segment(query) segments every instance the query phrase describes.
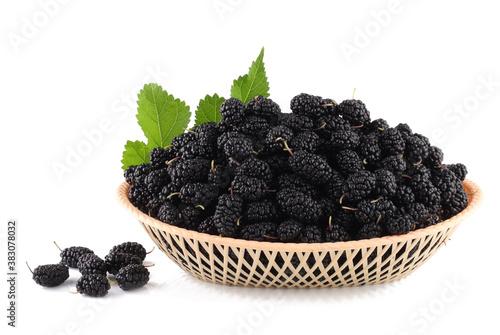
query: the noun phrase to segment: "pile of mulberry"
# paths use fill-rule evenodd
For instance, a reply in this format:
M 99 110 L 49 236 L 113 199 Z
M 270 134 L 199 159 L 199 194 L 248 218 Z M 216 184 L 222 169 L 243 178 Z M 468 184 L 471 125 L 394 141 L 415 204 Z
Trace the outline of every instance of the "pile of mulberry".
M 141 211 L 163 222 L 202 233 L 250 240 L 290 243 L 314 243 L 347 241 L 403 234 L 437 224 L 461 212 L 468 204 L 468 195 L 462 184 L 467 175 L 467 167 L 461 163 L 446 164 L 442 150 L 432 145 L 428 138 L 414 131 L 405 123 L 392 126 L 382 118 L 372 120 L 367 107 L 361 100 L 350 99 L 337 103 L 333 99 L 302 93 L 291 99 L 289 112 L 283 111 L 277 103 L 264 96 L 256 96 L 246 104 L 235 98 L 227 99 L 220 107 L 221 121 L 201 124 L 174 138 L 170 147 L 151 149 L 150 163 L 128 167 L 124 173 L 125 181 L 130 184 L 129 199 Z M 131 259 L 117 256 L 121 252 L 131 253 L 144 259 L 145 251 L 131 246 L 121 246 L 106 259 L 108 270 L 118 274 L 119 268 Z M 63 263 L 74 267 L 83 250 L 76 249 L 62 252 Z

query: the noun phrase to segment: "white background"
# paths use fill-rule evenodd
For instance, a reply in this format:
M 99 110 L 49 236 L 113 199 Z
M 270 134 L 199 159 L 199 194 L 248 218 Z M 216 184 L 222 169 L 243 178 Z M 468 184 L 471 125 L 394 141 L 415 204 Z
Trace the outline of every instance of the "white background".
M 373 334 L 423 334 L 484 333 L 497 326 L 498 307 L 489 304 L 500 299 L 497 274 L 498 252 L 496 237 L 500 232 L 498 216 L 498 140 L 500 97 L 500 59 L 498 10 L 493 1 L 401 1 L 394 6 L 389 0 L 365 1 L 296 1 L 268 2 L 261 0 L 145 1 L 69 1 L 4 1 L 0 6 L 1 38 L 0 86 L 1 108 L 1 220 L 19 219 L 19 241 L 18 328 L 10 331 L 21 334 L 75 334 L 181 332 L 212 334 L 330 333 Z M 365 101 L 374 118 L 384 117 L 393 125 L 405 121 L 444 150 L 446 163 L 463 162 L 469 167 L 469 177 L 483 187 L 487 198 L 481 210 L 461 225 L 451 240 L 428 263 L 406 279 L 390 284 L 356 288 L 312 290 L 269 290 L 218 286 L 190 278 L 157 249 L 149 255 L 151 282 L 144 288 L 127 294 L 114 286 L 104 300 L 69 294 L 79 275 L 73 270 L 67 284 L 47 290 L 34 284 L 24 262 L 28 260 L 31 266 L 58 262 L 59 252 L 51 242 L 55 240 L 62 246 L 85 245 L 103 257 L 114 244 L 133 239 L 150 248 L 154 245 L 138 223 L 115 202 L 115 190 L 123 178 L 120 161 L 125 141 L 144 139 L 135 117 L 135 98 L 139 87 L 146 82 L 156 82 L 191 106 L 193 112 L 200 98 L 216 92 L 227 98 L 233 78 L 245 73 L 263 45 L 271 96 L 286 111 L 293 95 L 305 92 L 341 100 L 349 98 L 356 86 L 356 97 Z M 68 165 L 67 156 L 87 141 L 85 133 L 96 133 L 104 122 L 107 130 L 80 161 L 75 161 L 61 177 L 54 170 L 54 165 Z M 6 280 L 1 281 L 2 334 L 6 327 Z M 6 227 L 2 225 L 1 263 L 6 263 Z

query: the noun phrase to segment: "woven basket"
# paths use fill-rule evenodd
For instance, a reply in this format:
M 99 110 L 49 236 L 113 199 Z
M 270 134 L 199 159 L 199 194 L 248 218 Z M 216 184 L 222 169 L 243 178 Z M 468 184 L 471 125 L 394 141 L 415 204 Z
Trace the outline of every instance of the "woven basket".
M 413 272 L 439 250 L 454 232 L 460 223 L 475 211 L 482 201 L 483 195 L 479 187 L 467 179 L 464 183 L 466 191 L 474 194 L 469 197 L 469 205 L 464 211 L 454 217 L 439 224 L 398 236 L 389 236 L 373 239 L 344 242 L 311 244 L 297 243 L 259 242 L 209 235 L 173 226 L 154 219 L 137 209 L 128 199 L 129 184 L 123 182 L 116 193 L 119 203 L 138 220 L 159 248 L 183 270 L 199 279 L 210 282 L 228 285 L 263 287 L 297 287 L 301 288 L 354 286 L 388 282 L 402 278 Z

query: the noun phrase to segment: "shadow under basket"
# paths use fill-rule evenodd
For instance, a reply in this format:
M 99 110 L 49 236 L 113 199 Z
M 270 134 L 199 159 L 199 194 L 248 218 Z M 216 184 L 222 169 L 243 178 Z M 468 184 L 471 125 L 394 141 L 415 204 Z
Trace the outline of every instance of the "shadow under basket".
M 195 277 L 204 281 L 228 285 L 260 287 L 273 287 L 302 288 L 354 286 L 389 282 L 405 277 L 417 269 L 445 244 L 461 222 L 472 214 L 482 202 L 483 194 L 480 188 L 470 180 L 465 180 L 463 184 L 470 195 L 468 207 L 458 215 L 436 225 L 413 231 L 408 234 L 371 239 L 345 242 L 308 244 L 300 243 L 258 242 L 204 234 L 170 225 L 157 220 L 143 213 L 130 202 L 128 196 L 129 184 L 123 182 L 117 190 L 117 198 L 121 205 L 138 220 L 158 247 L 183 270 Z

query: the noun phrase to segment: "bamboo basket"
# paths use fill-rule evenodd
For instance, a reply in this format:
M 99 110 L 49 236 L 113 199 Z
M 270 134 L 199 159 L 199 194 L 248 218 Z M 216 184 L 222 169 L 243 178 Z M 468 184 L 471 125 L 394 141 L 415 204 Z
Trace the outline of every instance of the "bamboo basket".
M 258 242 L 210 235 L 180 228 L 159 221 L 138 210 L 128 199 L 129 184 L 122 182 L 117 191 L 117 197 L 120 204 L 137 219 L 158 247 L 183 270 L 201 280 L 220 284 L 257 287 L 303 288 L 356 286 L 389 282 L 405 277 L 413 272 L 424 263 L 445 244 L 461 222 L 472 214 L 482 202 L 483 194 L 480 188 L 469 179 L 463 183 L 467 192 L 473 194 L 469 196 L 469 205 L 464 211 L 452 218 L 436 225 L 413 231 L 408 234 L 371 239 L 345 242 L 309 244 L 299 243 Z

